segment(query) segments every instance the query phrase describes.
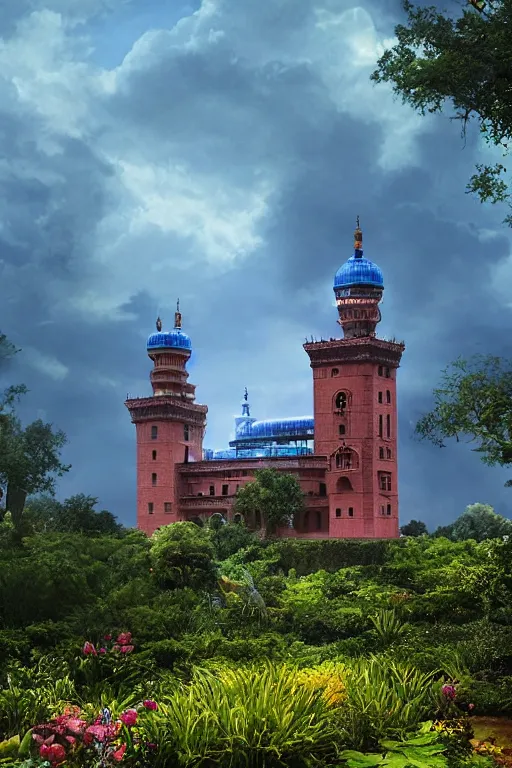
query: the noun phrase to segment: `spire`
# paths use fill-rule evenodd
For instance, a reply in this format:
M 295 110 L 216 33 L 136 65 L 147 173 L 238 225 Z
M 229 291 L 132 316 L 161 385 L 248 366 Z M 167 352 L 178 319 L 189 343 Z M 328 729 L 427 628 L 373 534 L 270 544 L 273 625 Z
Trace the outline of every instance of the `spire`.
M 162 330 L 162 322 L 159 316 L 158 315 L 156 322 L 156 329 L 159 334 Z
M 359 214 L 356 218 L 356 228 L 354 234 L 354 248 L 355 252 L 354 254 L 356 258 L 362 258 L 363 253 L 362 248 L 362 241 L 363 237 L 362 235 L 362 231 L 360 227 Z
M 182 316 L 180 312 L 179 302 L 179 298 L 178 297 L 177 304 L 177 308 L 175 314 L 175 323 L 174 325 L 175 329 L 181 329 L 182 325 Z
M 243 400 L 242 405 L 242 416 L 250 417 L 250 406 L 248 402 L 248 392 L 247 387 L 245 387 Z

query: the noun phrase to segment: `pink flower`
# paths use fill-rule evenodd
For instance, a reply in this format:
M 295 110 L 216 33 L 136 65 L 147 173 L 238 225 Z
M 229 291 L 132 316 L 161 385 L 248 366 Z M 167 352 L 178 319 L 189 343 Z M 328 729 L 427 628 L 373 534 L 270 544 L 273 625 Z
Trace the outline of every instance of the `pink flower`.
M 40 757 L 45 760 L 48 759 L 49 755 L 50 746 L 46 745 L 47 744 L 42 744 L 39 750 Z
M 125 725 L 129 727 L 135 725 L 137 721 L 138 715 L 136 709 L 128 709 L 120 715 L 120 719 Z
M 454 686 L 452 685 L 443 685 L 441 689 L 442 694 L 448 699 L 451 700 L 455 699 L 456 695 L 456 690 Z
M 87 641 L 84 644 L 82 651 L 83 651 L 84 655 L 96 655 L 97 653 L 95 647 L 91 642 Z
M 99 742 L 103 742 L 105 740 L 107 733 L 106 726 L 102 725 L 91 725 L 86 730 L 86 734 L 89 734 L 95 739 Z
M 143 700 L 143 705 L 146 709 L 153 710 L 157 710 L 158 706 L 156 702 L 152 700 L 145 700 L 144 702 Z
M 112 752 L 112 757 L 115 761 L 119 762 L 123 759 L 127 746 L 126 744 L 122 744 L 113 754 Z
M 73 745 L 76 743 L 76 739 L 74 736 L 68 735 L 65 737 L 67 742 Z
M 104 640 L 108 642 L 109 641 L 112 639 L 112 635 L 111 634 L 108 634 L 104 635 Z
M 122 646 L 123 645 L 129 645 L 131 641 L 132 637 L 132 635 L 129 631 L 125 633 L 121 633 L 117 638 L 117 643 Z
M 103 647 L 99 649 L 99 653 L 102 654 L 108 653 L 107 652 L 106 648 Z
M 87 725 L 86 721 L 79 718 L 69 718 L 66 724 L 68 730 L 72 733 L 78 734 L 82 732 Z
M 468 710 L 471 711 L 475 708 L 475 707 L 474 703 L 470 703 L 468 706 Z
M 116 644 L 112 647 L 112 651 L 120 651 L 121 648 L 122 647 L 117 644 Z
M 45 760 L 49 761 L 52 765 L 56 765 L 63 762 L 66 757 L 66 753 L 64 747 L 60 744 L 53 744 L 49 746 L 44 743 L 40 748 L 39 752 L 41 757 Z
M 124 645 L 119 648 L 119 649 L 122 654 L 126 654 L 130 653 L 134 650 L 134 646 L 132 645 Z

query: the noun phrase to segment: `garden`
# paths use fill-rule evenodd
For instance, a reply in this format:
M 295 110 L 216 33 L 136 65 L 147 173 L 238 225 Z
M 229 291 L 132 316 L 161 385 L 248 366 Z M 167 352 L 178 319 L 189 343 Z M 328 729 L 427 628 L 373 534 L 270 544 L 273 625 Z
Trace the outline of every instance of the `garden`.
M 0 528 L 0 766 L 7 768 L 97 768 L 117 765 L 138 767 L 317 766 L 405 768 L 455 768 L 512 765 L 512 576 L 512 545 L 506 538 L 457 541 L 426 535 L 390 541 L 305 541 L 261 539 L 241 525 L 229 524 L 202 529 L 189 522 L 163 527 L 150 538 L 135 530 L 88 534 L 38 530 L 37 524 L 19 541 L 7 514 Z

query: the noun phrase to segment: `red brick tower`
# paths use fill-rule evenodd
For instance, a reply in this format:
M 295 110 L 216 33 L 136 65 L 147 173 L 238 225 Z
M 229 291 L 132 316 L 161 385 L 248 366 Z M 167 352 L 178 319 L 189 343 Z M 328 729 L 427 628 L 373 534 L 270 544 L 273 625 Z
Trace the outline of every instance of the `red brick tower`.
M 159 317 L 156 324 L 157 332 L 148 337 L 147 346 L 148 355 L 154 364 L 150 377 L 154 396 L 146 398 L 128 399 L 125 403 L 136 426 L 137 450 L 137 526 L 149 535 L 159 527 L 179 520 L 179 502 L 176 464 L 202 461 L 202 445 L 206 423 L 207 406 L 195 404 L 195 386 L 187 383 L 188 375 L 186 364 L 192 352 L 191 340 L 181 329 L 181 317 L 178 301 L 174 331 L 162 333 L 162 325 Z
M 384 287 L 382 273 L 378 266 L 363 257 L 361 232 L 358 218 L 354 254 L 335 275 L 334 289 L 344 339 L 306 343 L 304 347 L 310 358 L 314 383 L 315 454 L 328 456 L 328 470 L 326 474 L 327 493 L 329 500 L 329 537 L 378 538 L 399 537 L 398 510 L 396 374 L 405 344 L 378 339 L 374 330 L 381 319 L 379 305 Z

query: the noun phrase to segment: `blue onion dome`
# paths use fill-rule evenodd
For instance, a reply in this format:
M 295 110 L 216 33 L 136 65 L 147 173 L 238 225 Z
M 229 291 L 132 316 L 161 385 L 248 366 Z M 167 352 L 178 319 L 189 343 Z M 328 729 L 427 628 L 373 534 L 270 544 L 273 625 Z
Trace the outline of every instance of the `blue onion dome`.
M 346 263 L 342 265 L 335 275 L 334 282 L 334 289 L 354 285 L 370 285 L 383 288 L 384 286 L 383 274 L 380 268 L 374 263 L 363 256 L 362 243 L 362 232 L 359 226 L 359 216 L 357 226 L 354 235 L 355 240 L 354 247 L 354 255 L 350 257 Z
M 157 332 L 150 335 L 147 341 L 147 350 L 168 349 L 175 349 L 192 350 L 191 338 L 181 330 L 181 314 L 179 311 L 179 301 L 178 308 L 175 314 L 175 326 L 173 330 L 168 332 L 163 332 L 161 319 L 157 317 L 156 326 Z

